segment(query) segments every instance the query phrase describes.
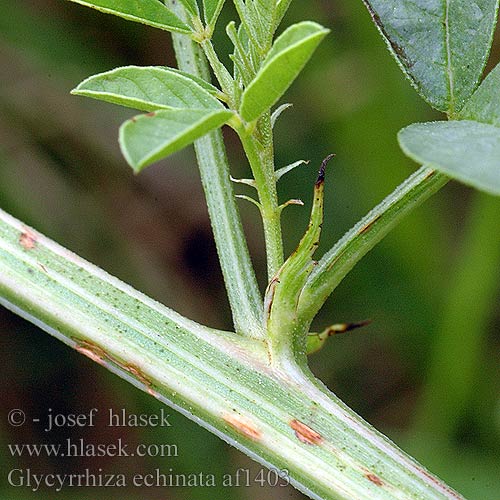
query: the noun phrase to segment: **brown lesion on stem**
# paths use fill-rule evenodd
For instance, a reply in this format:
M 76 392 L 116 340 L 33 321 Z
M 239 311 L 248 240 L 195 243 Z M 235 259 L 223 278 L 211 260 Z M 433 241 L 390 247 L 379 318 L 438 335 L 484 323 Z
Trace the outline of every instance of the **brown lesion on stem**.
M 146 391 L 153 396 L 157 396 L 156 392 L 153 389 L 153 384 L 140 368 L 130 363 L 125 364 L 113 356 L 97 345 L 87 341 L 83 341 L 79 339 L 75 339 L 76 343 L 75 348 L 76 351 L 86 356 L 93 361 L 94 361 L 102 366 L 106 366 L 110 363 L 122 369 L 130 374 L 145 387 Z
M 146 392 L 151 395 L 156 396 L 156 392 L 152 389 L 152 383 L 139 368 L 132 364 L 127 364 L 123 365 L 116 361 L 113 362 L 123 369 L 129 373 L 141 383 L 146 388 Z
M 273 304 L 275 294 L 277 285 L 280 284 L 279 275 L 275 275 L 271 280 L 267 287 L 265 294 L 264 306 L 264 310 L 267 318 L 270 316 Z
M 37 239 L 36 235 L 30 230 L 26 228 L 25 228 L 20 235 L 19 240 L 19 244 L 26 250 L 30 250 L 34 249 L 36 245 Z
M 295 432 L 296 437 L 303 443 L 309 445 L 318 445 L 322 443 L 323 439 L 321 435 L 310 427 L 297 419 L 292 419 L 289 424 L 290 426 Z
M 238 432 L 253 441 L 257 441 L 261 439 L 262 434 L 253 424 L 240 415 L 236 414 L 233 415 L 229 414 L 227 415 L 223 415 L 223 420 L 230 426 Z
M 428 180 L 437 174 L 437 171 L 436 170 L 432 170 L 425 176 L 425 180 Z
M 105 366 L 107 361 L 109 357 L 105 351 L 101 348 L 91 343 L 83 341 L 78 340 L 75 349 L 79 353 L 84 355 L 93 361 L 101 365 L 101 366 Z
M 366 472 L 365 477 L 374 484 L 380 487 L 384 486 L 385 483 L 375 474 L 373 473 L 367 473 Z

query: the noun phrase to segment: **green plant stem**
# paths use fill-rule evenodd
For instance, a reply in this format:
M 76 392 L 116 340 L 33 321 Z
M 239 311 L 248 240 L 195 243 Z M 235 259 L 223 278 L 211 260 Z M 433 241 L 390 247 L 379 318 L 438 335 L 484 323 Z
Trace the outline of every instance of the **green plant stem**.
M 279 206 L 276 185 L 276 177 L 274 169 L 274 155 L 272 143 L 272 133 L 269 113 L 260 119 L 257 129 L 250 134 L 241 126 L 238 131 L 244 150 L 250 164 L 259 198 L 260 208 L 263 224 L 267 256 L 268 277 L 270 281 L 284 262 L 281 223 L 281 210 Z
M 235 199 L 222 135 L 220 131 L 214 131 L 195 142 L 195 149 L 215 240 L 233 317 L 235 328 L 238 333 L 257 338 L 262 338 L 264 334 L 262 315 L 262 300 L 255 276 Z M 187 37 L 174 35 L 173 39 L 180 69 L 205 79 L 210 80 L 207 62 L 200 48 Z M 179 3 L 168 2 L 173 10 L 182 15 L 183 11 Z
M 198 325 L 140 293 L 34 231 L 0 210 L 0 303 L 155 397 L 173 407 L 265 465 L 288 470 L 291 483 L 315 500 L 378 500 L 415 499 L 438 500 L 462 498 L 412 460 L 387 439 L 371 428 L 319 383 L 307 369 L 292 365 L 284 372 L 270 369 L 264 343 Z
M 474 197 L 473 203 L 460 253 L 454 267 L 454 271 L 442 318 L 438 327 L 426 383 L 415 421 L 415 428 L 421 432 L 431 433 L 442 438 L 452 438 L 478 383 L 476 378 L 481 377 L 481 356 L 485 349 L 485 339 L 488 323 L 495 311 L 498 301 L 500 269 L 500 232 L 498 228 L 498 219 L 500 212 L 500 199 L 478 193 Z
M 450 178 L 427 167 L 422 167 L 407 179 L 340 239 L 320 260 L 308 279 L 299 299 L 298 320 L 306 325 L 310 323 L 324 303 L 336 287 L 360 259 L 365 255 L 392 229 L 409 213 L 444 186 Z
M 276 178 L 274 170 L 274 152 L 270 116 L 267 112 L 249 132 L 242 124 L 237 130 L 254 177 L 259 199 L 264 231 L 267 259 L 268 277 L 270 281 L 284 262 L 281 224 L 281 210 L 279 206 L 276 187 Z M 201 46 L 224 92 L 230 99 L 230 105 L 235 106 L 234 81 L 225 67 L 220 61 L 213 47 L 211 40 L 205 40 L 201 42 Z M 196 66 L 190 65 L 189 72 L 203 78 L 207 78 L 208 68 L 203 67 L 203 63 L 200 59 Z M 177 42 L 176 51 L 180 69 L 188 70 L 186 65 L 192 60 L 190 56 L 185 57 L 179 56 L 180 52 L 177 48 L 180 37 L 173 35 Z M 172 8 L 182 19 L 186 18 L 182 7 Z M 185 48 L 181 54 L 186 54 Z M 193 51 L 197 50 L 193 46 Z
M 260 207 L 263 223 L 266 248 L 268 274 L 269 280 L 274 276 L 284 261 L 281 225 L 281 210 L 278 204 L 274 166 L 274 154 L 270 113 L 265 113 L 250 133 L 242 124 L 237 130 L 251 167 L 259 197 Z M 174 46 L 178 60 L 179 68 L 205 79 L 210 79 L 206 61 L 200 54 L 199 47 L 185 37 L 173 34 Z M 203 48 L 225 93 L 230 97 L 234 95 L 233 89 L 225 88 L 232 84 L 232 79 L 226 69 L 220 62 L 210 41 L 208 40 L 202 43 Z M 167 0 L 166 4 L 183 20 L 186 16 L 184 9 L 180 4 Z M 197 157 L 203 161 L 202 151 Z M 226 171 L 229 175 L 229 167 Z

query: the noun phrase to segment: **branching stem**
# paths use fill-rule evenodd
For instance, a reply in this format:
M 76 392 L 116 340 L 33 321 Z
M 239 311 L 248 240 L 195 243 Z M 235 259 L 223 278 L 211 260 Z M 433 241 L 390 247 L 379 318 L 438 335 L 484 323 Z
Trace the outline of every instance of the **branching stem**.
M 337 286 L 361 258 L 365 255 L 409 213 L 435 193 L 447 183 L 449 178 L 443 174 L 426 167 L 422 167 L 407 179 L 386 198 L 362 219 L 338 241 L 336 245 L 321 258 L 308 280 L 302 292 L 299 302 L 298 319 L 306 324 L 310 323 L 324 303 Z
M 216 130 L 194 143 L 207 204 L 228 296 L 232 311 L 236 332 L 255 338 L 262 338 L 264 334 L 262 318 L 262 301 L 243 230 L 230 178 L 229 169 L 221 132 Z M 180 69 L 207 80 L 210 76 L 207 62 L 200 48 L 187 37 L 174 35 L 173 38 Z M 169 6 L 180 15 L 185 15 L 181 4 L 168 1 Z

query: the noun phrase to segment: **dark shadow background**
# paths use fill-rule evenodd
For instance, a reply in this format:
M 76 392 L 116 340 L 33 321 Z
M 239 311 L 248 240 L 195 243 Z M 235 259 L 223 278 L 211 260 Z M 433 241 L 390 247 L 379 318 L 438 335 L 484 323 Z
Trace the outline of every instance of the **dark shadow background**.
M 20 0 L 0 5 L 0 206 L 45 234 L 183 314 L 208 325 L 230 329 L 230 316 L 193 153 L 190 148 L 134 176 L 120 155 L 117 140 L 118 125 L 135 112 L 69 95 L 69 91 L 87 76 L 120 65 L 175 65 L 169 34 L 98 13 L 69 2 L 53 0 Z M 470 499 L 497 500 L 500 489 L 500 398 L 498 393 L 500 328 L 499 292 L 491 296 L 481 327 L 467 323 L 456 333 L 457 350 L 451 355 L 436 348 L 444 333 L 441 320 L 455 275 L 461 272 L 461 257 L 471 207 L 479 195 L 453 182 L 408 218 L 357 266 L 334 294 L 317 319 L 318 330 L 334 322 L 373 319 L 373 324 L 351 335 L 335 338 L 311 362 L 314 370 L 325 383 L 360 414 Z M 130 413 L 159 413 L 159 403 L 4 309 L 0 311 L 2 366 L 1 460 L 3 497 L 11 499 L 107 499 L 120 498 L 202 500 L 226 499 L 303 498 L 291 488 L 205 488 L 48 490 L 32 491 L 7 485 L 7 474 L 13 467 L 48 473 L 83 472 L 86 468 L 130 475 L 159 468 L 176 473 L 233 473 L 240 467 L 251 470 L 252 478 L 261 468 L 205 431 L 170 409 L 172 428 L 108 430 L 102 421 L 94 428 L 68 429 L 47 433 L 35 422 L 16 429 L 7 424 L 8 410 L 22 408 L 30 419 L 49 413 L 87 413 L 92 409 L 124 408 Z M 308 208 L 317 165 L 330 151 L 338 154 L 327 180 L 326 216 L 320 253 L 326 250 L 353 224 L 417 167 L 399 152 L 395 133 L 408 123 L 442 118 L 419 99 L 390 57 L 361 1 L 314 0 L 294 3 L 285 22 L 310 18 L 333 30 L 285 98 L 294 104 L 276 126 L 277 167 L 302 159 L 312 160 L 310 166 L 295 170 L 280 182 L 280 199 L 303 198 L 307 208 L 291 207 L 284 212 L 286 251 L 292 251 L 307 225 Z M 140 459 L 94 458 L 12 457 L 8 443 L 62 443 L 69 437 L 97 443 L 112 442 L 121 437 L 129 443 L 177 443 L 179 457 Z M 425 395 L 455 382 L 428 378 L 431 363 L 449 363 L 448 355 L 457 357 L 450 361 L 470 372 L 469 384 L 453 408 L 443 404 L 429 407 Z M 255 266 L 263 279 L 265 268 L 261 225 L 254 207 L 242 201 L 241 208 Z M 225 130 L 234 176 L 249 174 L 233 135 Z M 478 355 L 471 360 L 456 354 L 472 332 L 479 342 Z M 500 43 L 495 43 L 489 67 L 500 60 Z M 230 20 L 231 8 L 225 10 L 219 26 Z M 216 42 L 221 48 L 228 42 L 222 34 Z

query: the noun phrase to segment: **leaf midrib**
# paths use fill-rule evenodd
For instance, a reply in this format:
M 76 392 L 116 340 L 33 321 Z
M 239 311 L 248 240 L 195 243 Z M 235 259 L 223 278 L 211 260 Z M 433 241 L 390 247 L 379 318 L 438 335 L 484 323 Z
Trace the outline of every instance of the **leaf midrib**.
M 452 63 L 452 56 L 450 38 L 450 22 L 449 18 L 450 4 L 450 0 L 445 0 L 445 17 L 444 21 L 445 33 L 445 42 L 447 62 L 447 75 L 449 95 L 449 106 L 448 113 L 451 114 L 454 112 L 455 104 L 455 98 L 454 79 Z

